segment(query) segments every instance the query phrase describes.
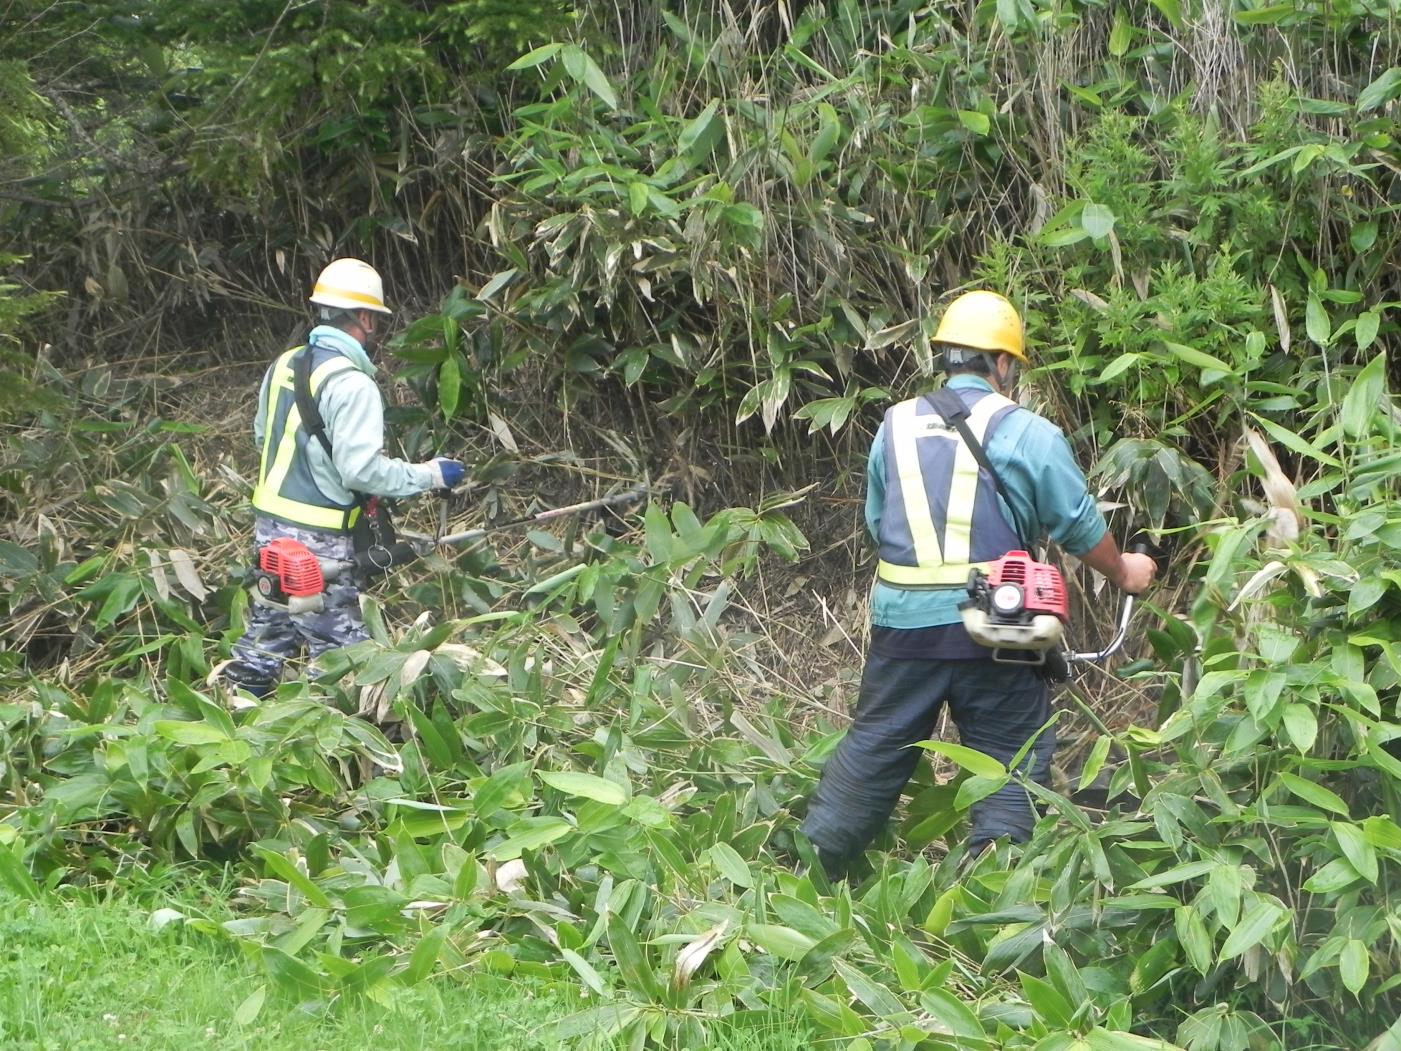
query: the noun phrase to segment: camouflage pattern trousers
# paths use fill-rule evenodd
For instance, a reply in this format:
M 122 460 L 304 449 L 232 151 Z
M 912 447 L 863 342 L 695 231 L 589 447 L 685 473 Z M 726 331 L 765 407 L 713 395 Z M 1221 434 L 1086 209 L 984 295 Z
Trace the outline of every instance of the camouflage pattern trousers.
M 359 604 L 359 592 L 351 574 L 328 583 L 323 610 L 313 613 L 290 613 L 254 602 L 250 604 L 246 633 L 233 647 L 233 661 L 224 668 L 222 675 L 229 683 L 260 697 L 270 694 L 281 677 L 285 661 L 297 657 L 304 648 L 310 660 L 329 650 L 368 639 Z M 298 540 L 321 559 L 349 560 L 354 556 L 351 536 L 290 525 L 264 516 L 256 517 L 254 552 L 278 536 Z

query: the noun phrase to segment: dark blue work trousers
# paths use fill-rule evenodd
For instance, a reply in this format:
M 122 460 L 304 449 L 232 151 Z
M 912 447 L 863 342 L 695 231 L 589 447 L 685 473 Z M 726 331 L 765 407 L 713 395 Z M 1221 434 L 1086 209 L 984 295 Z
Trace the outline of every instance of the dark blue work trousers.
M 818 787 L 810 798 L 803 830 L 829 872 L 840 873 L 859 857 L 889 818 L 924 751 L 912 745 L 933 738 L 943 705 L 947 703 L 963 744 L 1008 765 L 1032 737 L 1037 738 L 1022 767 L 1039 783 L 1048 784 L 1055 742 L 1053 726 L 1042 730 L 1050 716 L 1048 689 L 1034 668 L 979 659 L 947 660 L 895 658 L 869 652 L 852 725 L 823 769 Z M 970 850 L 1005 835 L 1020 843 L 1029 838 L 1036 818 L 1026 789 L 1015 782 L 971 807 Z

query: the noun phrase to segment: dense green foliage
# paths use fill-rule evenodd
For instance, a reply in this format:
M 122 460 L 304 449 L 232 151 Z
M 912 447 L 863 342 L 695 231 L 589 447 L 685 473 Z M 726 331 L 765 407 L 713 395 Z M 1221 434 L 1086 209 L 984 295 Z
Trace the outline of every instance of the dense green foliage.
M 0 467 L 4 702 L 0 703 L 0 886 L 27 899 L 185 861 L 231 866 L 242 886 L 235 916 L 167 916 L 190 932 L 238 944 L 282 996 L 316 1002 L 386 1001 L 435 973 L 505 973 L 588 998 L 549 1034 L 562 1045 L 697 1046 L 764 1019 L 858 1048 L 1401 1048 L 1400 558 L 1397 427 L 1385 356 L 1398 334 L 1398 30 L 1388 4 L 1187 0 L 767 5 L 514 3 L 206 8 L 166 0 L 134 9 L 10 4 L 5 37 L 32 57 L 7 63 L 0 196 L 16 289 L 0 286 L 0 328 L 59 351 L 21 370 L 58 400 L 8 432 Z M 960 812 L 1008 776 L 996 763 L 940 743 L 940 779 L 921 773 L 895 845 L 862 883 L 834 887 L 806 869 L 794 817 L 837 727 L 762 615 L 776 602 L 770 566 L 805 553 L 786 490 L 850 497 L 877 411 L 894 394 L 927 378 L 929 336 L 945 292 L 976 283 L 1006 290 L 1025 309 L 1036 362 L 1032 395 L 1067 431 L 1129 523 L 1164 528 L 1182 544 L 1137 671 L 1094 698 L 1118 713 L 1085 748 L 1079 783 L 1108 782 L 1108 812 L 1040 790 L 1048 813 L 1032 843 L 960 872 Z M 586 527 L 428 563 L 370 606 L 375 639 L 251 713 L 230 716 L 201 683 L 242 621 L 237 515 L 247 460 L 125 359 L 190 341 L 218 357 L 259 358 L 215 333 L 277 330 L 321 261 L 339 251 L 374 258 L 413 317 L 395 347 L 417 402 L 396 412 L 410 454 L 460 441 L 496 450 L 478 475 L 487 509 L 508 508 L 551 465 L 580 480 L 664 471 L 687 502 L 656 504 L 621 538 Z M 353 716 L 365 692 L 412 729 L 400 744 Z M 857 579 L 813 561 L 825 603 Z M 805 530 L 851 532 L 849 520 L 803 507 Z M 120 367 L 67 370 L 96 351 Z

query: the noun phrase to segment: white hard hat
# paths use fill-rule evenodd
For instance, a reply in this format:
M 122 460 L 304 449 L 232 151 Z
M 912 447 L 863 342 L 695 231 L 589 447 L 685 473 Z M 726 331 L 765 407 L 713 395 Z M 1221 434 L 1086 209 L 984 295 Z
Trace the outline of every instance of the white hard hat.
M 385 314 L 393 313 L 384 303 L 382 279 L 375 269 L 363 261 L 352 258 L 341 258 L 332 261 L 321 271 L 309 301 L 316 305 L 351 310 L 366 309 Z

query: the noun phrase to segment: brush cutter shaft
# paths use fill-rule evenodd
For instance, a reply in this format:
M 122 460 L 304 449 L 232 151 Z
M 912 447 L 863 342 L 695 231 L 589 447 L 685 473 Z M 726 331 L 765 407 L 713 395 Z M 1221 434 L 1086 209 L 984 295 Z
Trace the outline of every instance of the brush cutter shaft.
M 640 487 L 603 498 L 539 512 L 522 518 L 440 537 L 436 539 L 436 544 L 445 546 L 467 543 L 494 532 L 531 524 L 544 522 L 578 513 L 637 501 L 648 494 L 648 489 Z

